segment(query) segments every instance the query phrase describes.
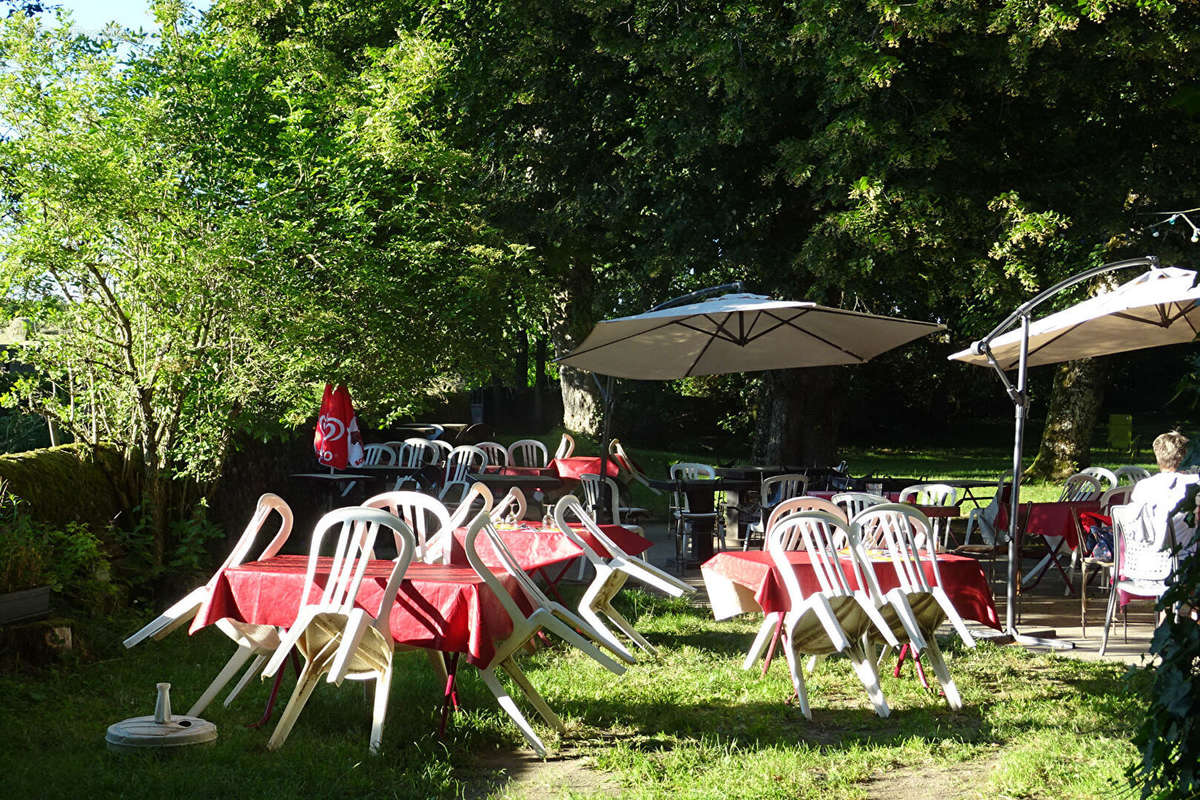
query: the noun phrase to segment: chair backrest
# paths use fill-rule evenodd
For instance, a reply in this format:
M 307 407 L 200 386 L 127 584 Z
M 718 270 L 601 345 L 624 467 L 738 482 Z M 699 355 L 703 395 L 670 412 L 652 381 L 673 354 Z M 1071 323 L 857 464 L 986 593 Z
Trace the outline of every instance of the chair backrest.
M 1142 479 L 1150 477 L 1150 472 L 1146 469 L 1142 467 L 1134 465 L 1126 465 L 1118 467 L 1115 471 L 1115 475 L 1120 483 L 1135 484 Z
M 715 468 L 710 465 L 692 462 L 680 462 L 669 466 L 669 475 L 672 480 L 682 480 L 715 479 L 716 475 Z M 676 509 L 686 511 L 690 508 L 687 493 L 678 489 L 673 491 L 673 504 Z
M 1091 475 L 1083 473 L 1077 473 L 1068 477 L 1059 498 L 1059 502 L 1078 502 L 1098 499 L 1103 492 L 1103 488 L 1099 479 Z
M 507 449 L 508 463 L 513 466 L 536 467 L 545 467 L 549 461 L 548 450 L 541 441 L 533 439 L 524 439 L 513 442 Z
M 1116 564 L 1121 564 L 1119 578 L 1147 583 L 1165 584 L 1175 567 L 1174 540 L 1169 527 L 1169 515 L 1156 514 L 1151 506 L 1144 504 L 1126 504 L 1114 506 L 1110 509 L 1113 521 Z
M 427 444 L 434 448 L 437 455 L 436 460 L 431 462 L 435 464 L 440 463 L 447 459 L 455 447 L 447 441 L 440 439 L 426 440 Z
M 420 560 L 426 560 L 426 542 L 450 527 L 450 515 L 447 509 L 439 500 L 423 493 L 412 491 L 390 491 L 371 497 L 363 503 L 362 507 L 382 509 L 403 520 L 415 534 L 416 546 L 415 557 Z M 396 543 L 397 552 L 401 551 L 401 542 L 397 538 Z
M 845 511 L 828 500 L 822 498 L 802 496 L 785 500 L 775 506 L 772 510 L 766 524 L 765 531 L 768 532 L 781 521 L 797 513 L 815 511 L 826 513 L 838 518 L 844 523 L 848 522 Z
M 416 437 L 412 437 L 403 441 L 399 450 L 398 465 L 412 468 L 435 464 L 440 460 L 442 449 L 428 440 Z
M 302 606 L 318 605 L 331 611 L 347 614 L 354 606 L 380 527 L 390 528 L 396 537 L 399 551 L 378 608 L 366 610 L 383 625 L 387 624 L 387 610 L 391 607 L 403 576 L 415 554 L 415 539 L 408 525 L 393 515 L 380 509 L 360 507 L 345 507 L 328 512 L 318 521 L 313 534 L 301 598 L 309 598 L 316 585 L 315 579 L 318 562 L 325 537 L 330 530 L 338 529 L 337 539 L 324 588 L 317 602 L 305 601 Z
M 1079 474 L 1085 474 L 1095 478 L 1102 483 L 1102 489 L 1105 490 L 1116 487 L 1119 483 L 1119 478 L 1114 472 L 1104 467 L 1092 466 L 1080 470 Z
M 364 464 L 369 466 L 382 465 L 391 465 L 395 464 L 397 452 L 390 446 L 386 444 L 375 443 L 373 444 L 368 444 L 364 446 Z
M 764 508 L 775 505 L 780 502 L 793 498 L 803 496 L 806 492 L 808 480 L 807 476 L 803 474 L 783 474 L 765 478 L 761 483 L 760 490 L 761 503 Z
M 850 522 L 855 537 L 863 546 L 885 550 L 896 572 L 901 589 L 906 593 L 929 592 L 931 584 L 921 567 L 921 560 L 932 563 L 933 584 L 940 584 L 941 580 L 936 558 L 933 526 L 924 514 L 912 506 L 898 503 L 885 503 L 870 507 Z
M 476 446 L 485 452 L 489 465 L 503 467 L 508 465 L 508 456 L 507 449 L 502 445 L 496 442 L 488 441 L 479 442 Z
M 494 502 L 493 494 L 487 486 L 479 481 L 469 487 L 452 514 L 450 520 L 450 524 L 453 530 L 465 526 L 469 520 L 479 513 L 492 511 Z
M 927 483 L 925 484 L 918 484 L 907 487 L 900 492 L 898 502 L 915 505 L 936 506 L 954 506 L 957 502 L 957 488 L 945 484 L 935 483 Z
M 512 487 L 506 495 L 491 509 L 490 514 L 494 520 L 498 523 L 510 517 L 518 521 L 524 519 L 527 509 L 527 501 L 523 492 L 519 487 Z
M 888 502 L 886 498 L 881 496 L 862 492 L 843 492 L 832 496 L 831 500 L 836 505 L 844 509 L 847 518 L 851 521 L 865 509 L 875 505 Z
M 608 503 L 611 513 L 612 524 L 620 525 L 620 493 L 618 484 L 612 477 L 606 477 L 602 479 L 600 475 L 593 473 L 581 473 L 580 482 L 584 495 L 584 507 L 594 520 L 600 508 L 605 505 L 602 486 L 607 486 Z
M 487 454 L 478 447 L 471 445 L 462 445 L 452 448 L 447 456 L 444 477 L 444 483 L 466 483 L 468 473 L 477 473 L 483 470 L 488 462 Z
M 1100 499 L 1100 506 L 1102 511 L 1107 514 L 1109 509 L 1113 506 L 1128 503 L 1134 487 L 1130 485 L 1116 486 L 1104 492 Z
M 222 570 L 241 564 L 246 558 L 256 539 L 273 512 L 277 513 L 280 518 L 279 527 L 271 540 L 259 555 L 257 560 L 265 560 L 277 554 L 289 537 L 293 527 L 294 519 L 292 510 L 282 498 L 272 493 L 265 493 L 258 499 L 255 510 L 233 549 L 209 582 L 215 582 Z
M 619 467 L 639 478 L 644 480 L 644 476 L 640 468 L 633 461 L 620 442 L 616 439 L 612 439 L 609 444 L 609 450 L 610 454 Z
M 569 434 L 564 432 L 554 456 L 555 459 L 562 458 L 567 458 L 572 456 L 575 449 L 575 443 L 573 437 Z
M 802 512 L 784 519 L 767 534 L 767 548 L 791 598 L 799 599 L 806 596 L 786 554 L 790 550 L 808 550 L 811 566 L 822 593 L 831 596 L 844 596 L 852 594 L 852 584 L 847 580 L 835 541 L 847 539 L 848 531 L 845 522 L 838 517 L 822 512 Z M 856 574 L 856 586 L 864 585 L 856 562 L 851 562 Z
M 473 519 L 468 528 L 464 549 L 470 564 L 496 594 L 502 605 L 514 620 L 524 619 L 527 615 L 521 612 L 512 596 L 502 586 L 477 552 L 476 543 L 478 535 L 485 535 L 492 545 L 505 571 L 512 575 L 534 610 L 551 607 L 551 601 L 523 569 L 498 532 L 490 515 L 486 513 L 480 513 Z

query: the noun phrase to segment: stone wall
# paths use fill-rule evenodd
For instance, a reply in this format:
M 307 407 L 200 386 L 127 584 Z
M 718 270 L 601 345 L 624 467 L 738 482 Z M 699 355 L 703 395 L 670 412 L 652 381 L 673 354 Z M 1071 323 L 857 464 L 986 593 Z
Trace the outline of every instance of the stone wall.
M 110 447 L 93 448 L 84 444 L 70 444 L 18 453 L 0 455 L 0 480 L 11 494 L 24 500 L 31 514 L 36 518 L 55 523 L 79 521 L 99 530 L 136 503 L 140 493 L 138 487 L 138 469 L 126 469 L 120 451 Z

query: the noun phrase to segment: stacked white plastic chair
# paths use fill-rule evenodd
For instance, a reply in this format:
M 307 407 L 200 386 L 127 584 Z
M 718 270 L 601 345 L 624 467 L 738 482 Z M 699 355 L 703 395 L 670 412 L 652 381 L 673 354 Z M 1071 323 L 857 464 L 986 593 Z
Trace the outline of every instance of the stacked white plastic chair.
M 839 493 L 832 496 L 831 501 L 843 510 L 847 518 L 851 520 L 865 509 L 875 505 L 887 502 L 887 498 L 882 496 L 864 492 L 852 492 Z
M 417 437 L 412 437 L 400 443 L 397 462 L 398 466 L 416 469 L 437 464 L 441 456 L 442 449 L 425 439 Z M 408 476 L 400 475 L 393 486 L 394 490 L 400 490 L 410 483 L 415 487 L 420 487 L 420 482 L 416 476 Z
M 1101 486 L 1104 491 L 1117 487 L 1120 482 L 1118 475 L 1113 471 L 1103 467 L 1091 466 L 1080 470 L 1080 474 L 1088 475 L 1096 479 L 1101 482 Z
M 1172 528 L 1171 509 L 1159 509 L 1147 504 L 1114 505 L 1110 510 L 1113 522 L 1115 563 L 1120 565 L 1112 585 L 1107 607 L 1102 640 L 1099 653 L 1102 657 L 1106 652 L 1110 628 L 1119 604 L 1119 596 L 1122 592 L 1137 597 L 1161 598 L 1171 584 L 1171 576 L 1177 567 L 1176 542 Z M 1125 626 L 1125 641 L 1127 642 L 1127 616 L 1122 614 Z
M 934 633 L 942 621 L 948 621 L 967 647 L 975 647 L 975 639 L 943 588 L 930 521 L 918 510 L 907 505 L 888 503 L 871 507 L 851 523 L 856 535 L 863 529 L 872 530 L 895 570 L 900 585 L 885 595 L 897 613 L 908 613 L 917 625 L 919 636 L 909 631 L 910 644 L 919 654 L 926 656 L 945 692 L 949 706 L 961 709 L 961 698 L 938 647 Z M 889 614 L 890 624 L 900 623 L 905 629 L 907 620 L 894 618 Z M 928 577 L 923 564 L 929 564 Z M 860 545 L 865 545 L 865 539 L 859 537 Z
M 339 685 L 345 679 L 375 681 L 370 750 L 377 753 L 381 740 L 391 681 L 394 643 L 389 627 L 390 611 L 415 550 L 413 533 L 403 521 L 380 509 L 356 507 L 337 509 L 323 516 L 314 530 L 298 614 L 263 671 L 264 677 L 272 677 L 282 666 L 290 650 L 295 647 L 305 661 L 290 699 L 267 745 L 270 750 L 283 746 L 306 702 L 322 676 L 327 674 L 327 681 Z M 356 600 L 380 527 L 389 528 L 401 546 L 376 610 L 359 607 Z M 316 601 L 308 599 L 317 588 L 316 569 L 326 533 L 337 528 L 338 537 L 324 589 Z
M 496 675 L 497 667 L 506 672 L 546 723 L 559 733 L 566 732 L 562 722 L 537 692 L 516 663 L 515 656 L 542 630 L 552 632 L 589 656 L 614 674 L 621 675 L 625 667 L 608 656 L 576 630 L 583 631 L 595 641 L 601 637 L 586 622 L 545 596 L 519 565 L 496 530 L 490 515 L 480 514 L 472 520 L 467 531 L 465 548 L 468 561 L 493 592 L 512 621 L 512 633 L 507 639 L 495 643 L 495 654 L 488 665 L 476 665 L 485 684 L 494 695 L 503 709 L 517 725 L 528 743 L 540 757 L 546 755 L 545 746 Z M 505 571 L 513 577 L 533 609 L 529 614 L 524 613 L 490 568 L 484 562 L 477 550 L 477 539 L 485 535 L 501 559 Z
M 768 527 L 768 521 L 772 510 L 784 501 L 803 496 L 806 490 L 808 480 L 806 475 L 793 473 L 766 477 L 760 485 L 759 519 L 751 521 L 746 528 L 747 534 L 742 543 L 743 550 L 748 550 L 753 539 L 761 538 L 765 547 L 765 533 Z
M 223 571 L 245 562 L 256 539 L 273 512 L 280 517 L 279 528 L 256 560 L 264 560 L 275 556 L 288 539 L 293 525 L 293 514 L 288 504 L 275 494 L 265 493 L 259 499 L 254 513 L 230 554 L 206 584 L 194 590 L 123 642 L 128 649 L 148 638 L 161 639 L 177 628 L 192 620 L 210 596 Z M 279 643 L 278 628 L 270 625 L 260 625 L 222 619 L 215 626 L 236 643 L 237 649 L 223 668 L 188 711 L 188 716 L 199 716 L 252 656 L 256 660 L 223 702 L 228 707 Z
M 1011 477 L 1001 476 L 998 482 L 996 492 L 986 507 L 971 509 L 968 514 L 963 544 L 969 546 L 972 533 L 978 530 L 983 543 L 987 545 L 994 545 L 1005 539 L 1007 532 L 998 530 L 996 525 L 1001 509 L 1006 503 L 1005 488 L 1011 484 Z
M 376 495 L 363 502 L 362 507 L 381 509 L 406 522 L 415 538 L 415 559 L 428 563 L 449 563 L 450 550 L 449 540 L 453 532 L 450 513 L 439 500 L 423 493 L 411 491 L 392 491 Z M 400 534 L 396 534 L 395 545 L 398 554 L 401 548 Z
M 535 467 L 539 468 L 546 467 L 549 460 L 548 451 L 544 443 L 534 439 L 524 439 L 513 442 L 507 449 L 508 461 L 509 466 L 526 467 Z
M 657 650 L 612 605 L 612 600 L 630 577 L 675 598 L 694 592 L 695 588 L 641 559 L 627 554 L 604 533 L 574 496 L 568 494 L 555 505 L 554 515 L 558 529 L 584 551 L 584 556 L 595 568 L 595 576 L 581 599 L 578 607 L 579 615 L 604 637 L 609 648 L 632 660 L 632 655 L 610 628 L 609 623 L 616 627 L 637 645 L 652 655 L 657 655 Z M 570 524 L 573 520 L 581 523 L 591 536 L 609 553 L 607 558 L 600 556 Z
M 865 637 L 875 631 L 886 640 L 896 641 L 872 600 L 864 590 L 853 588 L 847 579 L 834 541 L 843 524 L 837 517 L 819 512 L 805 512 L 787 518 L 768 533 L 767 548 L 787 590 L 791 609 L 784 615 L 783 630 L 784 651 L 801 712 L 808 719 L 812 718 L 799 657 L 803 654 L 821 656 L 838 653 L 847 655 L 877 714 L 886 718 L 890 712 L 881 690 L 874 660 L 868 657 L 863 644 Z M 805 595 L 787 555 L 790 550 L 806 549 L 820 589 Z
M 622 519 L 623 516 L 636 515 L 644 516 L 648 514 L 647 509 L 622 505 L 619 485 L 613 478 L 607 477 L 602 480 L 597 473 L 581 473 L 580 484 L 584 494 L 583 506 L 594 520 L 600 521 L 598 515 L 599 509 L 605 505 L 601 486 L 606 487 L 609 499 L 611 524 L 622 526 L 640 535 L 644 535 L 643 528 Z
M 814 497 L 796 497 L 784 501 L 775 505 L 768 518 L 766 528 L 767 534 L 783 521 L 800 513 L 816 511 L 832 515 L 844 524 L 847 522 L 844 511 L 830 501 Z M 781 612 L 771 612 L 766 615 L 743 663 L 743 669 L 750 669 L 767 648 L 782 616 Z M 801 538 L 793 537 L 789 542 L 798 546 L 804 544 Z M 839 549 L 845 545 L 845 541 L 839 540 L 834 543 Z M 766 550 L 766 536 L 762 547 Z
M 651 486 L 648 479 L 637 466 L 618 440 L 613 438 L 609 445 L 609 452 L 617 466 L 626 472 L 635 480 L 657 495 L 662 495 L 661 490 Z

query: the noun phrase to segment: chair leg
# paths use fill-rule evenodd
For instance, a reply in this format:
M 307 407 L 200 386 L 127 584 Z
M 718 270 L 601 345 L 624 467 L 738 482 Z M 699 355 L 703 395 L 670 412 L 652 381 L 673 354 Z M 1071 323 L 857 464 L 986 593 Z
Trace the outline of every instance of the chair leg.
M 742 665 L 743 670 L 749 670 L 762 654 L 770 641 L 778 625 L 782 624 L 782 615 L 778 612 L 773 612 L 766 615 L 761 625 L 754 641 Z
M 927 658 L 945 694 L 950 709 L 959 710 L 963 707 L 961 696 L 951 676 L 942 653 L 936 641 L 936 637 L 931 633 L 927 638 L 927 646 L 923 655 Z
M 504 688 L 495 673 L 493 666 L 479 670 L 481 678 L 496 698 L 501 707 L 517 725 L 530 747 L 542 758 L 546 758 L 546 748 L 531 726 Z
M 1106 610 L 1106 613 L 1101 645 L 1099 651 L 1099 655 L 1103 656 L 1106 650 L 1110 628 L 1117 603 L 1117 592 L 1115 586 L 1110 592 Z
M 321 678 L 324 670 L 313 661 L 306 661 L 290 699 L 280 719 L 267 744 L 268 750 L 277 750 L 284 744 L 300 713 Z
M 864 686 L 878 716 L 884 719 L 890 715 L 890 710 L 887 705 L 879 681 L 879 677 L 873 659 L 869 658 L 863 650 L 860 643 L 856 643 L 845 650 L 860 681 Z
M 370 753 L 377 754 L 381 745 L 382 735 L 392 677 L 392 665 L 389 660 L 388 666 L 378 675 L 376 681 L 371 733 L 369 747 Z
M 805 683 L 797 659 L 797 655 L 793 648 L 790 630 L 784 633 L 784 649 L 794 689 L 797 695 L 800 711 L 806 719 L 811 720 L 812 714 L 808 701 Z
M 546 723 L 552 728 L 561 734 L 565 733 L 566 729 L 560 719 L 531 684 L 526 676 L 513 659 L 509 658 L 502 662 L 501 666 L 522 691 L 530 703 Z
M 259 673 L 267 658 L 267 653 L 259 653 L 255 658 L 250 667 L 245 670 L 242 677 L 227 696 L 223 702 L 223 707 L 229 707 L 236 698 L 244 689 L 255 675 Z
M 186 713 L 190 716 L 199 716 L 227 683 L 238 673 L 254 653 L 253 647 L 247 644 L 241 644 L 217 675 L 193 705 Z

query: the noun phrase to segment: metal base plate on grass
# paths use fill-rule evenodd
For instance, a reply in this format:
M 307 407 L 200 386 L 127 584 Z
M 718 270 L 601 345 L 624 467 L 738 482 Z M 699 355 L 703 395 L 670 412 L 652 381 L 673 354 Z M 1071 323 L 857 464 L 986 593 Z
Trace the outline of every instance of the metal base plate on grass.
M 129 718 L 108 727 L 106 741 L 111 750 L 137 750 L 171 748 L 214 741 L 217 737 L 216 724 L 197 717 L 175 716 L 165 722 L 157 722 L 153 715 Z

